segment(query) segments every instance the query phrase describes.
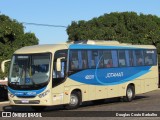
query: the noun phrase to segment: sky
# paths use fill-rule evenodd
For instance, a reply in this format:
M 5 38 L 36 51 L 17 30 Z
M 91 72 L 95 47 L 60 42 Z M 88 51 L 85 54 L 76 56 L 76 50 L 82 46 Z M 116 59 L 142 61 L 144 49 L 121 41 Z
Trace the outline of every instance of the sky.
M 160 1 L 158 0 L 0 0 L 0 14 L 4 14 L 8 16 L 12 19 L 16 19 L 18 22 L 22 22 L 35 23 L 42 24 L 59 25 L 66 26 L 70 25 L 72 21 L 86 20 L 86 21 L 90 20 L 95 17 L 98 17 L 106 13 L 108 14 L 112 12 L 120 12 L 133 11 L 139 13 L 156 15 L 160 18 Z M 30 32 L 35 33 L 36 36 L 39 40 L 39 44 L 54 44 L 66 42 L 68 40 L 68 36 L 66 30 L 66 28 L 60 27 L 51 27 L 37 26 L 24 24 L 25 29 L 24 27 L 25 32 Z

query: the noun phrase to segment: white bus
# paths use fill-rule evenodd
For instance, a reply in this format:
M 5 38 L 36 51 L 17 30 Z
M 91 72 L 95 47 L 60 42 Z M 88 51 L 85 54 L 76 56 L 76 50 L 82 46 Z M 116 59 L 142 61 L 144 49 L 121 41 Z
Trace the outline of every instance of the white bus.
M 24 47 L 14 52 L 11 63 L 8 81 L 8 91 L 10 103 L 12 105 L 20 105 L 33 106 L 36 110 L 36 106 L 44 106 L 40 108 L 44 108 L 46 106 L 65 105 L 67 109 L 71 109 L 76 108 L 80 105 L 85 101 L 97 100 L 116 97 L 120 97 L 129 102 L 133 100 L 136 94 L 145 93 L 154 90 L 158 89 L 158 72 L 157 55 L 157 51 L 155 47 L 151 45 L 136 45 L 126 44 L 120 43 L 116 41 L 93 41 L 89 40 L 87 41 L 82 41 L 78 43 L 70 43 L 55 45 L 39 45 Z
M 0 78 L 0 101 L 8 100 L 8 90 L 7 89 L 8 77 L 4 77 L 4 79 L 1 75 L 2 78 Z M 5 73 L 5 68 L 6 66 L 4 65 L 9 64 L 10 60 L 5 60 L 1 62 L 1 64 L 0 68 L 2 73 Z

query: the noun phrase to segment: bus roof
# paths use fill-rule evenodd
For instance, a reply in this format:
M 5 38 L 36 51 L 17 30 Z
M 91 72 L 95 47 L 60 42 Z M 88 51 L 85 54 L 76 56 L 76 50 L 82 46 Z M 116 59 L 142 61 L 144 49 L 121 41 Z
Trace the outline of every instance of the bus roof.
M 121 43 L 117 41 L 113 40 L 108 41 L 110 40 L 84 40 L 80 41 L 69 42 L 70 44 L 69 49 L 156 49 L 156 47 L 152 45 L 133 45 L 130 43 Z
M 71 44 L 69 47 L 69 49 L 156 49 L 156 47 L 152 45 L 128 45 L 124 44 L 114 45 L 96 45 L 82 44 Z
M 16 52 L 15 50 L 15 54 L 25 54 L 40 53 L 44 53 L 49 52 L 53 53 L 58 50 L 65 49 L 69 49 L 67 48 L 72 49 L 156 49 L 156 47 L 152 45 L 133 45 L 125 43 L 120 43 L 117 41 L 106 41 L 102 40 L 98 41 L 89 40 L 85 41 L 71 42 L 68 43 L 58 44 L 56 44 L 36 45 L 23 47 L 19 49 Z
M 67 44 L 47 44 L 45 45 L 36 45 L 23 47 L 15 51 L 14 54 L 23 54 L 38 53 L 45 53 L 49 52 L 53 53 L 57 50 L 64 49 L 68 49 L 68 48 Z

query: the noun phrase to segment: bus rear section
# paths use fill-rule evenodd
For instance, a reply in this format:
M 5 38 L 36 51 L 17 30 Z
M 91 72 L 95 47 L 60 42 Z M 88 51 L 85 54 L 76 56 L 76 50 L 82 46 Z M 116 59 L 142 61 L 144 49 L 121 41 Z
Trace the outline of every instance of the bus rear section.
M 105 46 L 83 45 L 72 45 L 70 51 L 70 65 L 69 69 L 70 73 L 69 78 L 73 81 L 78 81 L 83 87 L 82 91 L 83 95 L 82 97 L 86 100 L 94 100 L 99 99 L 116 97 L 129 96 L 134 99 L 135 94 L 145 93 L 154 90 L 158 88 L 158 75 L 157 54 L 155 46 L 148 46 L 149 48 L 142 46 Z M 132 100 L 127 100 L 130 101 Z

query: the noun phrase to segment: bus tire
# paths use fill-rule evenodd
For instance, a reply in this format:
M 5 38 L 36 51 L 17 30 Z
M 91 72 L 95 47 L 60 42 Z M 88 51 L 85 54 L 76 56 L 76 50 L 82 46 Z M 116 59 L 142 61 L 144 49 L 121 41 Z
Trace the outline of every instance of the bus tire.
M 123 101 L 128 102 L 130 102 L 134 99 L 135 95 L 135 89 L 133 85 L 129 85 L 126 90 L 126 96 L 123 97 Z
M 71 94 L 70 99 L 70 103 L 65 106 L 65 108 L 69 110 L 70 109 L 75 109 L 79 107 L 81 103 L 81 97 L 82 99 L 80 92 L 76 91 L 73 91 Z

